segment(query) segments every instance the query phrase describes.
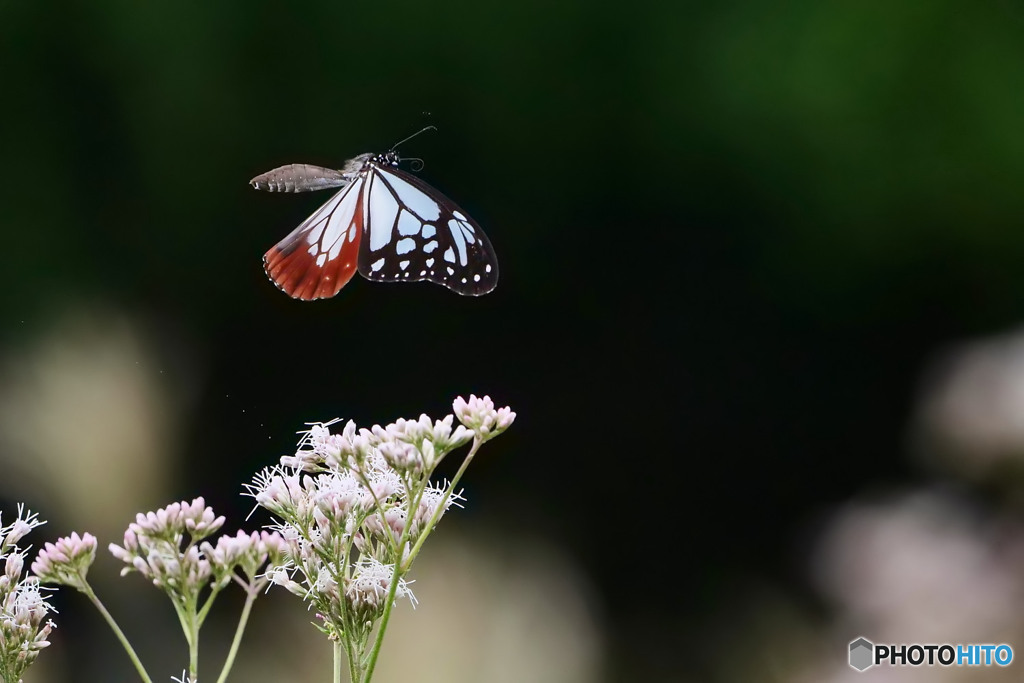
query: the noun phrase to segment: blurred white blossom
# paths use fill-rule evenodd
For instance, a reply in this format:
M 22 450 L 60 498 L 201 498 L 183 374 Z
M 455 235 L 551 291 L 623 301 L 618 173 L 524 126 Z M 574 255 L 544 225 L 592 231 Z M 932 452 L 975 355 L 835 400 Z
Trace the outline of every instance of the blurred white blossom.
M 122 519 L 140 509 L 146 500 L 160 499 L 174 477 L 173 458 L 180 444 L 182 410 L 195 394 L 195 363 L 183 338 L 173 345 L 165 343 L 170 329 L 156 333 L 136 317 L 108 308 L 73 307 L 57 317 L 52 325 L 24 339 L 21 345 L 6 347 L 0 358 L 0 461 L 7 477 L 0 477 L 0 486 L 9 496 L 20 497 L 30 494 L 52 501 L 50 515 L 72 520 L 103 538 L 117 532 Z
M 952 496 L 939 493 L 919 493 L 850 505 L 838 513 L 830 524 L 816 555 L 815 581 L 836 610 L 834 647 L 839 653 L 853 637 L 863 636 L 876 643 L 1016 643 L 1022 634 L 1024 599 L 1024 529 L 998 520 Z M 927 667 L 927 671 L 884 667 L 871 669 L 872 680 L 901 681 L 975 681 L 979 670 L 961 667 Z M 820 671 L 807 680 L 835 682 L 857 679 L 839 655 L 824 660 L 842 663 L 827 674 Z
M 968 475 L 985 475 L 999 462 L 1010 458 L 1019 462 L 1024 456 L 1024 332 L 1018 331 L 991 338 L 961 344 L 951 349 L 932 365 L 923 382 L 912 434 L 918 453 L 926 458 L 942 458 L 948 467 Z

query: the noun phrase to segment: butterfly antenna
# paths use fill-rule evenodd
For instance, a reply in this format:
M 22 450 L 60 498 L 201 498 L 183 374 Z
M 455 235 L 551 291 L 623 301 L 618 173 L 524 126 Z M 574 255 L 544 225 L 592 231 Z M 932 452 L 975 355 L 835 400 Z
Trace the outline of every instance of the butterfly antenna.
M 419 158 L 409 157 L 404 157 L 400 160 L 410 162 L 410 170 L 414 172 L 420 172 L 424 167 L 424 163 L 423 159 Z
M 394 151 L 398 146 L 411 139 L 429 130 L 437 130 L 436 126 L 428 125 L 415 133 L 400 141 L 396 143 L 391 147 L 391 151 Z

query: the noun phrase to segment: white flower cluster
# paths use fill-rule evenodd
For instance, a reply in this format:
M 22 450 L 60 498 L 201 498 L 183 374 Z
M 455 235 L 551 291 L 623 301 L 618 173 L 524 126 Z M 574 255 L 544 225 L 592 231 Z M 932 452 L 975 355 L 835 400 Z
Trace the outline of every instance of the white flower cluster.
M 378 454 L 384 457 L 390 467 L 399 472 L 419 473 L 433 469 L 440 460 L 439 455 L 465 444 L 473 438 L 473 433 L 460 424 L 453 431 L 454 416 L 450 415 L 434 423 L 427 415 L 421 415 L 418 420 L 399 419 L 383 428 L 375 424 L 371 429 L 358 429 L 353 421 L 349 421 L 341 432 L 332 434 L 328 428 L 338 421 L 313 424 L 304 435 L 294 456 L 283 456 L 280 462 L 282 467 L 308 472 L 334 471 L 358 465 L 373 455 Z
M 429 477 L 448 452 L 474 441 L 463 470 L 482 443 L 505 430 L 516 416 L 507 407 L 496 411 L 490 399 L 471 396 L 468 402 L 459 397 L 454 403 L 455 414 L 436 421 L 423 414 L 416 420 L 400 419 L 390 425 L 359 429 L 350 420 L 339 433 L 330 433 L 333 422 L 313 424 L 302 436 L 295 454 L 282 457 L 279 464 L 260 472 L 247 487 L 247 493 L 279 520 L 273 527 L 286 540 L 285 561 L 268 572 L 271 581 L 310 601 L 324 622 L 324 630 L 333 635 L 345 634 L 356 639 L 368 633 L 397 597 L 408 597 L 415 606 L 415 600 L 404 577 L 423 541 L 446 510 L 463 499 L 454 489 L 456 482 L 434 487 Z
M 7 526 L 0 525 L 0 560 L 3 564 L 3 572 L 0 576 L 0 681 L 20 681 L 22 673 L 34 662 L 40 651 L 50 644 L 47 639 L 54 626 L 53 621 L 43 619 L 53 610 L 42 593 L 38 576 L 22 576 L 25 563 L 25 552 L 18 544 L 31 530 L 43 524 L 36 514 L 27 511 L 19 504 L 17 519 Z
M 358 469 L 324 470 L 315 476 L 279 465 L 259 473 L 248 490 L 258 503 L 282 521 L 274 527 L 284 540 L 286 561 L 268 573 L 273 582 L 302 597 L 311 599 L 318 612 L 344 622 L 347 606 L 340 604 L 343 599 L 366 619 L 380 613 L 386 591 L 380 590 L 382 576 L 391 576 L 399 542 L 403 539 L 409 502 L 408 489 L 399 474 L 389 466 L 382 455 L 374 450 L 363 458 Z M 418 530 L 428 510 L 424 509 L 413 518 Z M 399 583 L 396 598 L 408 593 L 404 582 Z M 363 575 L 370 570 L 375 580 Z M 408 546 L 409 536 L 403 542 Z
M 238 533 L 234 536 L 225 535 L 218 538 L 214 545 L 204 539 L 219 531 L 225 520 L 223 516 L 217 517 L 201 496 L 190 502 L 174 503 L 157 511 L 139 515 L 125 532 L 123 547 L 110 543 L 109 550 L 114 556 L 127 564 L 120 574 L 136 571 L 169 593 L 195 595 L 212 580 L 215 590 L 223 587 L 233 576 L 236 569 L 240 569 L 247 579 L 254 578 L 268 558 L 278 558 L 284 541 L 278 536 L 267 532 Z
M 97 540 L 92 534 L 86 533 L 81 536 L 73 532 L 70 536 L 59 538 L 56 543 L 47 542 L 32 564 L 32 571 L 44 583 L 72 586 L 78 588 L 84 588 L 88 570 L 95 558 Z
M 479 398 L 471 394 L 468 402 L 460 397 L 456 398 L 453 404 L 454 411 L 460 422 L 475 433 L 480 439 L 487 440 L 506 430 L 514 420 L 516 415 L 508 406 L 496 410 L 490 397 L 486 396 Z
M 221 680 L 225 678 L 232 664 L 252 603 L 268 584 L 262 568 L 267 564 L 280 565 L 284 542 L 280 536 L 265 531 L 221 536 L 214 542 L 205 541 L 223 526 L 225 519 L 215 515 L 200 497 L 190 502 L 177 502 L 154 512 L 139 514 L 125 532 L 123 546 L 109 544 L 110 553 L 127 564 L 121 573 L 139 572 L 168 595 L 177 613 L 190 649 L 189 680 L 197 681 L 199 630 L 218 593 L 233 580 L 247 593 L 233 648 L 225 662 Z M 88 583 L 87 574 L 95 558 L 97 542 L 93 535 L 72 533 L 44 546 L 31 567 L 39 582 L 73 587 L 86 595 L 100 611 L 114 631 L 144 681 L 152 681 L 131 645 Z M 0 681 L 18 681 L 4 672 L 0 670 Z

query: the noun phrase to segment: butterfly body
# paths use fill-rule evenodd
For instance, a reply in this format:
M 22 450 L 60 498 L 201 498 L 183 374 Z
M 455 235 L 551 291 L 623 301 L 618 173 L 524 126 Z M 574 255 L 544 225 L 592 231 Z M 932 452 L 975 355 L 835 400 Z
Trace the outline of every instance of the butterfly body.
M 380 281 L 431 281 L 463 295 L 479 296 L 494 290 L 499 271 L 494 251 L 479 225 L 449 199 L 418 178 L 397 167 L 401 159 L 393 149 L 383 154 L 362 154 L 346 162 L 341 170 L 298 164 L 279 167 L 250 181 L 254 188 L 268 191 L 299 192 L 330 188 L 341 188 L 319 209 L 264 255 L 264 270 L 277 287 L 294 298 L 308 300 L 333 297 L 358 272 L 368 279 Z

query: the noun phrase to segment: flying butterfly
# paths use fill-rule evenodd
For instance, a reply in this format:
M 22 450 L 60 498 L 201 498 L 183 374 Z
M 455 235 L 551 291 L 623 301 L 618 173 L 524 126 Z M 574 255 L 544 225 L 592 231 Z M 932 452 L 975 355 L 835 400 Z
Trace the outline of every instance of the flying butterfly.
M 397 282 L 428 280 L 462 295 L 480 296 L 493 290 L 498 280 L 498 263 L 492 247 L 479 225 L 446 196 L 397 166 L 402 159 L 395 149 L 413 135 L 381 154 L 365 153 L 348 160 L 340 170 L 302 164 L 285 165 L 253 178 L 249 183 L 256 189 L 274 192 L 300 192 L 340 187 L 335 195 L 264 255 L 264 270 L 277 287 L 295 299 L 308 300 L 334 297 L 357 271 L 369 280 Z

